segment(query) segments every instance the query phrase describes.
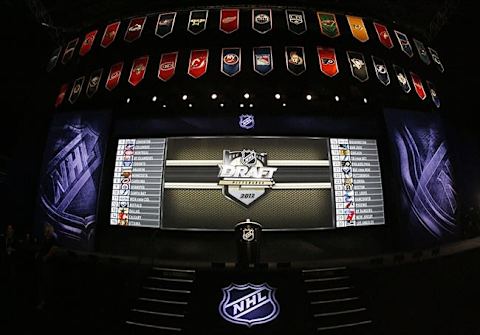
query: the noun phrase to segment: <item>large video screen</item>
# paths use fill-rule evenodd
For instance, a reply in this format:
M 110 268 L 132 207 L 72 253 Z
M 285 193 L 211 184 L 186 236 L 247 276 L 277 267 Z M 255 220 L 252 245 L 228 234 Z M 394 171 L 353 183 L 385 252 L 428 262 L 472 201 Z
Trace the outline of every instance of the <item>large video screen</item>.
M 325 229 L 338 227 L 361 226 L 384 224 L 384 209 L 381 176 L 376 139 L 364 139 L 304 137 L 171 137 L 167 138 L 155 138 L 119 139 L 117 149 L 113 182 L 111 209 L 111 225 L 151 227 L 182 230 L 232 230 L 236 224 L 247 219 L 260 223 L 267 230 Z

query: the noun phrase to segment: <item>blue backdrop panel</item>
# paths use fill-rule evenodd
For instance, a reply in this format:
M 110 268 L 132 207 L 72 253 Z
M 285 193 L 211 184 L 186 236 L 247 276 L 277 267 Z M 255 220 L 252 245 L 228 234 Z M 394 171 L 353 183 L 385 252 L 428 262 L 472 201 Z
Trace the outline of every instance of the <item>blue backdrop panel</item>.
M 77 249 L 92 250 L 94 241 L 98 196 L 100 184 L 101 170 L 103 162 L 105 147 L 110 116 L 108 112 L 88 112 L 58 115 L 53 118 L 45 149 L 40 181 L 39 204 L 37 226 L 39 232 L 46 223 L 53 225 L 59 243 L 64 246 Z
M 393 148 L 394 167 L 397 171 L 400 179 L 401 189 L 400 189 L 402 217 L 407 219 L 409 238 L 410 243 L 417 246 L 440 241 L 452 240 L 459 236 L 460 228 L 456 222 L 457 199 L 451 161 L 450 160 L 444 130 L 439 117 L 431 113 L 422 113 L 400 110 L 385 110 L 385 117 Z

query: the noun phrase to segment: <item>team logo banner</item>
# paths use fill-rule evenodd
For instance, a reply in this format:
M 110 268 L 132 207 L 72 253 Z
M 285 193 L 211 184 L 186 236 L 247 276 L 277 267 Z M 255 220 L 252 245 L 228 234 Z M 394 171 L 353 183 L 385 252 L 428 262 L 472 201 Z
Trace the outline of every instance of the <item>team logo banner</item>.
M 67 45 L 64 52 L 62 59 L 62 63 L 65 64 L 70 61 L 72 57 L 77 44 L 79 40 L 79 38 L 77 38 L 75 39 L 70 41 Z
M 273 70 L 272 49 L 270 45 L 265 47 L 253 47 L 253 57 L 254 71 L 262 75 L 266 75 Z
M 177 60 L 178 56 L 178 52 L 172 52 L 170 53 L 165 53 L 161 55 L 158 73 L 158 78 L 165 82 L 172 78 L 175 73 Z
M 374 66 L 376 75 L 379 81 L 386 86 L 390 84 L 390 79 L 388 71 L 385 62 L 381 59 L 377 57 L 373 56 L 372 55 L 372 59 Z
M 107 26 L 105 30 L 100 44 L 103 48 L 107 48 L 115 39 L 119 28 L 120 26 L 120 21 L 118 21 L 107 25 Z
M 306 67 L 305 56 L 303 47 L 285 47 L 285 51 L 286 63 L 288 71 L 297 76 L 301 74 L 306 71 Z
M 155 34 L 161 38 L 163 38 L 168 35 L 172 33 L 175 22 L 177 12 L 172 12 L 170 13 L 163 13 L 159 14 L 156 27 Z
M 74 104 L 78 98 L 80 96 L 83 85 L 85 78 L 84 76 L 83 76 L 76 79 L 73 85 L 68 99 L 71 104 Z
M 138 17 L 130 20 L 129 24 L 125 33 L 124 38 L 125 41 L 130 43 L 140 38 L 143 30 L 146 19 L 146 17 Z
M 413 57 L 413 50 L 408 38 L 406 34 L 403 33 L 396 30 L 394 31 L 397 37 L 399 43 L 403 52 L 410 57 Z
M 239 27 L 239 9 L 222 9 L 220 13 L 220 18 L 219 29 L 225 33 L 229 34 L 235 32 Z
M 254 325 L 267 323 L 275 319 L 278 315 L 280 311 L 279 305 L 275 297 L 275 289 L 266 284 L 259 285 L 249 284 L 239 285 L 231 283 L 228 287 L 222 288 L 223 294 L 223 299 L 219 306 L 219 313 L 226 321 L 237 324 L 245 325 L 249 327 Z
M 437 108 L 440 108 L 440 100 L 438 96 L 437 91 L 435 88 L 435 86 L 431 82 L 427 80 L 426 82 L 428 87 L 431 98 L 433 102 Z
M 389 49 L 393 48 L 393 42 L 388 31 L 387 27 L 379 23 L 375 22 L 373 24 L 377 34 L 378 38 L 382 45 Z
M 320 68 L 323 73 L 330 77 L 332 77 L 339 73 L 335 50 L 336 49 L 330 48 L 317 47 L 317 52 L 319 59 Z
M 67 89 L 68 89 L 68 84 L 63 84 L 60 88 L 59 94 L 58 94 L 56 99 L 55 102 L 54 107 L 57 108 L 63 103 Z
M 194 78 L 197 79 L 206 73 L 208 64 L 208 61 L 209 51 L 204 49 L 205 50 L 192 50 L 190 54 L 189 63 L 188 74 Z
M 331 38 L 339 37 L 340 33 L 339 29 L 335 14 L 322 12 L 317 12 L 317 16 L 319 21 L 321 33 Z
M 437 66 L 437 67 L 442 74 L 444 71 L 444 67 L 441 61 L 437 51 L 429 47 L 428 49 L 429 49 L 431 55 L 433 60 Z
M 187 30 L 191 33 L 195 35 L 196 35 L 202 32 L 206 29 L 206 27 L 208 16 L 208 10 L 191 10 L 190 13 Z
M 46 71 L 49 72 L 55 67 L 58 61 L 62 47 L 59 47 L 53 51 L 50 58 L 46 68 Z
M 272 29 L 272 14 L 271 9 L 253 9 L 252 12 L 252 29 L 262 34 L 266 33 Z
M 429 65 L 431 62 L 429 57 L 428 56 L 427 51 L 423 43 L 420 41 L 414 38 L 413 37 L 413 41 L 415 45 L 419 55 L 421 59 L 425 64 Z
M 369 37 L 365 26 L 362 18 L 361 17 L 346 15 L 352 34 L 356 39 L 362 42 L 365 42 L 369 40 Z
M 347 51 L 347 56 L 349 60 L 352 76 L 362 82 L 368 81 L 369 77 L 364 57 L 362 53 L 357 52 Z
M 410 73 L 415 90 L 417 94 L 420 98 L 421 100 L 425 100 L 426 96 L 426 93 L 424 88 L 420 77 L 416 74 L 412 72 L 410 72 Z
M 230 77 L 235 75 L 240 72 L 241 68 L 241 48 L 223 48 L 221 52 L 222 61 L 221 66 L 221 72 Z
M 136 86 L 137 85 L 143 80 L 146 70 L 148 64 L 149 56 L 145 56 L 135 59 L 133 63 L 128 80 L 128 81 L 132 86 Z
M 411 91 L 411 87 L 406 75 L 406 74 L 403 68 L 394 64 L 393 63 L 393 67 L 399 84 L 405 93 L 409 93 Z
M 304 11 L 298 10 L 287 10 L 285 11 L 286 15 L 287 25 L 289 30 L 294 33 L 298 35 L 300 35 L 304 33 L 307 29 Z
M 90 99 L 98 90 L 100 82 L 103 72 L 103 68 L 95 71 L 91 73 L 87 86 L 86 90 L 86 94 Z
M 111 66 L 109 74 L 107 78 L 105 86 L 107 90 L 112 91 L 119 83 L 124 63 L 122 61 Z
M 82 56 L 86 55 L 91 49 L 94 42 L 96 36 L 98 32 L 98 30 L 94 30 L 86 34 L 79 51 L 79 55 Z

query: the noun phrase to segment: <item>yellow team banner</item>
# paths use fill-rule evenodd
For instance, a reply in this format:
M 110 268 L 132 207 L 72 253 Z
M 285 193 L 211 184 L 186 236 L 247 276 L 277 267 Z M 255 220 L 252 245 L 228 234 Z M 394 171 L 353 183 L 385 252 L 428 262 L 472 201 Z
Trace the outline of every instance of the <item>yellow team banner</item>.
M 361 17 L 346 15 L 352 34 L 356 39 L 362 42 L 365 42 L 369 40 L 369 37 L 362 18 Z

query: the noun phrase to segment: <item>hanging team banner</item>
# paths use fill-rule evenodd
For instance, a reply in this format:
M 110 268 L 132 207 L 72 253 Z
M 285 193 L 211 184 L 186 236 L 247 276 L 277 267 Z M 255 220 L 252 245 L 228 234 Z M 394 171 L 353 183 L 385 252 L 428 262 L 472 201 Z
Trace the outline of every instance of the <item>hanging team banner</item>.
M 252 12 L 252 29 L 262 34 L 266 33 L 272 29 L 272 13 L 271 9 L 253 9 Z
M 437 66 L 437 67 L 442 74 L 444 71 L 444 67 L 440 59 L 437 51 L 429 47 L 428 48 L 429 50 L 433 60 Z
M 361 17 L 346 15 L 352 34 L 356 39 L 362 42 L 365 42 L 369 40 L 369 37 L 365 26 L 362 18 Z
M 286 60 L 287 70 L 293 74 L 298 76 L 299 75 L 306 71 L 306 65 L 304 49 L 303 47 L 290 47 L 286 46 L 285 49 L 285 56 Z
M 416 74 L 412 72 L 410 72 L 410 73 L 415 90 L 417 94 L 420 98 L 421 100 L 425 100 L 426 96 L 426 93 L 424 88 L 420 77 Z
M 103 68 L 102 68 L 93 72 L 90 76 L 87 86 L 86 90 L 86 94 L 90 99 L 98 90 L 99 86 L 103 72 Z
M 112 91 L 119 83 L 124 64 L 123 62 L 119 62 L 111 66 L 106 82 L 105 87 L 107 90 Z
M 209 51 L 205 49 L 201 50 L 192 50 L 190 54 L 188 72 L 189 75 L 196 79 L 197 79 L 206 73 L 208 64 Z
M 409 93 L 411 91 L 411 87 L 408 80 L 405 72 L 403 68 L 394 64 L 393 63 L 393 67 L 399 84 L 405 93 Z
M 307 29 L 304 11 L 300 10 L 287 10 L 285 11 L 286 15 L 287 25 L 289 30 L 294 33 L 298 35 L 300 35 L 304 33 Z
M 106 48 L 115 40 L 118 30 L 120 26 L 120 21 L 118 21 L 108 25 L 105 29 L 100 45 L 102 46 L 100 47 Z
M 389 49 L 393 48 L 393 42 L 388 31 L 387 27 L 379 23 L 375 22 L 373 24 L 380 42 L 384 46 Z
M 59 94 L 58 94 L 56 99 L 55 102 L 54 107 L 57 108 L 63 103 L 66 92 L 68 88 L 68 84 L 63 84 L 60 88 Z
M 74 51 L 79 40 L 79 38 L 77 38 L 75 39 L 70 41 L 67 45 L 64 52 L 62 59 L 62 63 L 65 64 L 70 61 L 74 53 Z
M 235 32 L 239 27 L 239 9 L 222 9 L 220 13 L 220 18 L 219 29 L 223 32 L 229 34 Z
M 142 17 L 139 17 L 131 19 L 128 26 L 124 36 L 125 41 L 130 43 L 140 38 L 143 30 L 146 19 L 146 16 Z
M 191 33 L 195 35 L 196 35 L 202 32 L 206 29 L 206 27 L 208 16 L 208 10 L 192 10 L 190 12 L 187 30 Z
M 413 58 L 413 50 L 411 45 L 406 34 L 403 33 L 396 30 L 394 30 L 395 33 L 397 37 L 399 43 L 403 52 L 411 58 L 412 56 Z
M 83 76 L 76 79 L 73 85 L 68 99 L 71 104 L 74 104 L 80 95 L 83 85 L 85 78 L 84 76 Z
M 262 75 L 266 75 L 273 70 L 272 46 L 265 46 L 263 47 L 253 47 L 253 57 L 254 71 Z
M 161 13 L 158 15 L 157 26 L 156 24 L 155 34 L 161 38 L 163 38 L 171 33 L 172 33 L 175 22 L 177 12 L 171 12 L 169 13 Z
M 169 53 L 165 53 L 161 54 L 159 67 L 158 74 L 157 73 L 158 78 L 165 82 L 172 78 L 175 73 L 177 60 L 178 56 L 178 52 L 171 52 Z
M 428 87 L 431 98 L 433 102 L 437 108 L 440 108 L 440 100 L 438 96 L 437 92 L 434 85 L 430 82 L 427 80 L 426 82 Z
M 221 67 L 221 72 L 228 76 L 232 77 L 241 71 L 241 48 L 223 48 L 221 52 L 221 60 L 222 58 Z
M 59 47 L 53 51 L 50 58 L 46 68 L 46 71 L 49 72 L 55 67 L 58 61 L 62 47 Z
M 379 81 L 387 87 L 390 83 L 390 79 L 388 71 L 385 63 L 383 59 L 376 57 L 372 55 L 372 59 L 374 66 L 376 75 Z
M 420 41 L 414 38 L 413 37 L 413 41 L 415 45 L 419 55 L 421 59 L 425 64 L 430 65 L 431 62 L 429 57 L 428 56 L 427 51 L 423 43 Z
M 335 14 L 331 13 L 321 12 L 317 12 L 317 16 L 319 21 L 321 32 L 323 34 L 331 38 L 339 37 L 340 33 L 339 29 Z
M 339 71 L 336 56 L 335 49 L 331 48 L 329 48 L 317 47 L 317 52 L 319 59 L 320 68 L 323 73 L 330 77 L 332 77 L 339 73 Z
M 149 59 L 149 56 L 145 56 L 134 59 L 128 80 L 128 82 L 133 86 L 135 86 L 139 84 L 143 79 L 145 74 Z
M 79 55 L 82 56 L 86 55 L 91 49 L 93 45 L 93 43 L 98 32 L 98 30 L 95 30 L 88 33 L 87 33 L 81 46 L 80 45 Z
M 361 82 L 366 82 L 369 78 L 369 77 L 364 57 L 362 53 L 357 52 L 347 51 L 347 56 L 349 60 L 352 76 L 357 79 Z

